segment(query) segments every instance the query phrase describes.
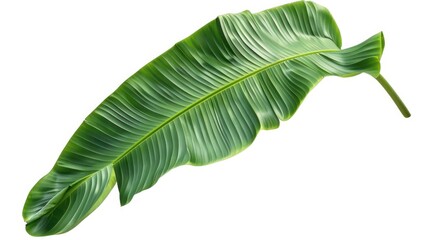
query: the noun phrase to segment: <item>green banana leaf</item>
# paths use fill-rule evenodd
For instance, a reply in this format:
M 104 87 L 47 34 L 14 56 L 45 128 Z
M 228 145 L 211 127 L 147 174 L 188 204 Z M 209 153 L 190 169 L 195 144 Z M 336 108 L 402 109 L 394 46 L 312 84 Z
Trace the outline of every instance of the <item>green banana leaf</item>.
M 73 228 L 98 207 L 117 182 L 122 206 L 129 203 L 135 194 L 153 186 L 159 178 L 171 169 L 185 164 L 204 165 L 230 157 L 248 147 L 255 138 L 260 129 L 276 129 L 279 125 L 279 120 L 285 121 L 291 117 L 310 90 L 325 76 L 350 77 L 364 72 L 377 79 L 388 92 L 407 118 L 409 113 L 399 98 L 380 74 L 380 60 L 384 46 L 383 34 L 379 33 L 353 47 L 342 50 L 340 32 L 333 18 L 327 9 L 312 2 L 299 1 L 253 14 L 247 11 L 237 14 L 221 15 L 143 67 L 128 79 L 87 117 L 68 142 L 51 171 L 37 182 L 28 195 L 23 211 L 27 233 L 37 236 L 64 233 Z

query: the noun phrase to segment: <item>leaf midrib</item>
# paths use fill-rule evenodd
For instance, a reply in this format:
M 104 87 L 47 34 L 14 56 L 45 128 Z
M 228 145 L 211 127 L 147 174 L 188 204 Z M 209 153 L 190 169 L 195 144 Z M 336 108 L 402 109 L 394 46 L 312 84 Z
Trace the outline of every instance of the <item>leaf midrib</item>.
M 304 57 L 309 55 L 330 52 L 340 51 L 340 49 L 321 49 L 323 50 L 312 51 L 291 56 L 284 58 L 269 64 L 256 70 L 241 77 L 231 82 L 196 101 L 187 107 L 178 112 L 160 124 L 160 125 L 149 132 L 117 158 L 111 163 L 114 165 L 120 161 L 142 143 L 149 138 L 159 130 L 194 107 L 200 104 L 235 85 L 245 80 L 250 77 L 255 75 L 265 70 L 287 61 L 289 61 L 297 58 Z
M 207 95 L 180 111 L 163 122 L 157 127 L 148 133 L 118 157 L 112 162 L 112 167 L 121 160 L 143 142 L 154 134 L 163 127 L 168 124 L 194 107 L 202 103 L 207 100 L 245 80 L 250 77 L 255 75 L 265 70 L 287 61 L 314 54 L 318 54 L 323 53 L 340 51 L 340 49 L 323 49 L 314 51 L 298 54 L 284 58 L 274 62 L 262 67 L 239 78 L 231 82 Z M 98 170 L 70 184 L 70 188 L 65 195 L 61 202 L 69 196 L 83 183 L 89 178 L 101 170 Z M 30 219 L 27 224 L 35 220 L 37 219 Z M 41 216 L 37 217 L 40 218 Z
M 112 166 L 121 160 L 143 142 L 154 134 L 159 130 L 174 120 L 194 107 L 202 103 L 207 100 L 245 80 L 250 77 L 255 75 L 265 70 L 287 61 L 314 54 L 318 54 L 323 53 L 340 51 L 340 49 L 321 49 L 323 50 L 312 51 L 291 56 L 284 58 L 269 64 L 256 70 L 241 77 L 231 82 L 207 95 L 180 111 L 163 122 L 157 127 L 148 133 L 118 157 L 112 162 Z M 67 192 L 64 197 L 70 196 L 77 188 L 89 178 L 101 170 L 98 170 L 70 184 L 71 188 Z M 109 163 L 106 167 L 110 165 Z

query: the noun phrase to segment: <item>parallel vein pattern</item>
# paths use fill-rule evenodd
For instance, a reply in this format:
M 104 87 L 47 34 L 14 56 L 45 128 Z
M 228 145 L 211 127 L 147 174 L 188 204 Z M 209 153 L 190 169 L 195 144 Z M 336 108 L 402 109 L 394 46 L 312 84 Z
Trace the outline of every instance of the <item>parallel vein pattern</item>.
M 27 223 L 27 231 L 33 235 L 48 235 L 66 232 L 74 227 L 99 205 L 117 182 L 122 206 L 129 203 L 135 194 L 153 186 L 160 177 L 171 169 L 184 164 L 203 165 L 227 158 L 241 151 L 251 144 L 260 129 L 273 129 L 279 127 L 279 120 L 287 120 L 293 115 L 309 91 L 324 77 L 329 75 L 350 76 L 365 72 L 374 76 L 379 74 L 379 61 L 384 45 L 381 33 L 352 48 L 341 50 L 341 38 L 337 27 L 329 12 L 323 7 L 311 2 L 296 2 L 254 14 L 247 12 L 220 16 L 143 67 L 126 81 L 88 116 L 67 144 L 52 170 L 33 187 L 24 206 L 23 216 Z

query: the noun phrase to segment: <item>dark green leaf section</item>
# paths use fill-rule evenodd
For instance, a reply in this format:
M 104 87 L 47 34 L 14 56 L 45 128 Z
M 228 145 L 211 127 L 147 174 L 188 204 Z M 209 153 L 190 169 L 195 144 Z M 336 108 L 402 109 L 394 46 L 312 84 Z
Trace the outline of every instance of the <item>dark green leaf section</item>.
M 99 206 L 112 189 L 116 182 L 114 172 L 111 165 L 100 170 L 89 176 L 83 181 L 78 182 L 64 189 L 62 193 L 57 195 L 43 210 L 38 213 L 38 216 L 34 216 L 35 220 L 30 219 L 26 227 L 28 233 L 34 236 L 41 236 L 62 233 L 74 227 Z M 35 192 L 32 194 L 44 194 L 44 192 Z
M 380 67 L 379 61 L 383 48 L 383 37 L 381 33 L 352 48 L 341 50 L 341 38 L 336 24 L 328 11 L 315 3 L 302 1 L 267 10 L 256 14 L 245 12 L 220 16 L 143 67 L 126 81 L 88 116 L 67 144 L 52 170 L 33 187 L 24 206 L 23 215 L 27 225 L 27 231 L 33 235 L 47 235 L 66 232 L 74 227 L 99 205 L 117 181 L 122 206 L 130 202 L 135 194 L 154 185 L 161 176 L 173 168 L 185 164 L 204 165 L 227 158 L 238 153 L 250 145 L 260 129 L 273 129 L 279 127 L 279 120 L 287 120 L 293 115 L 307 94 L 323 77 L 331 75 L 347 77 L 364 72 L 377 77 Z

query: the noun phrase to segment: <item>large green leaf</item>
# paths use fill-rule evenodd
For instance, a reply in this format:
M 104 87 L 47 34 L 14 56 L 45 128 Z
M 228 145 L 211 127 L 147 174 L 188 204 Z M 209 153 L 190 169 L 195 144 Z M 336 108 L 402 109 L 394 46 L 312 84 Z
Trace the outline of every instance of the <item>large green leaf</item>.
M 341 37 L 336 24 L 327 9 L 314 3 L 301 1 L 253 14 L 247 11 L 237 14 L 229 14 L 218 17 L 143 67 L 126 81 L 88 116 L 67 144 L 52 170 L 35 185 L 29 194 L 22 214 L 27 224 L 26 230 L 32 235 L 48 235 L 66 232 L 74 227 L 96 208 L 105 198 L 117 181 L 120 194 L 120 203 L 125 206 L 135 194 L 152 186 L 164 174 L 171 169 L 184 164 L 203 165 L 227 158 L 241 151 L 251 144 L 260 129 L 273 129 L 279 127 L 279 120 L 287 120 L 293 115 L 309 91 L 324 77 L 330 75 L 346 77 L 365 72 L 376 78 L 387 88 L 388 84 L 379 74 L 380 60 L 384 45 L 383 35 L 379 33 L 355 47 L 341 50 Z M 395 99 L 399 99 L 390 87 L 389 92 Z M 399 102 L 402 111 L 407 114 L 405 107 Z

